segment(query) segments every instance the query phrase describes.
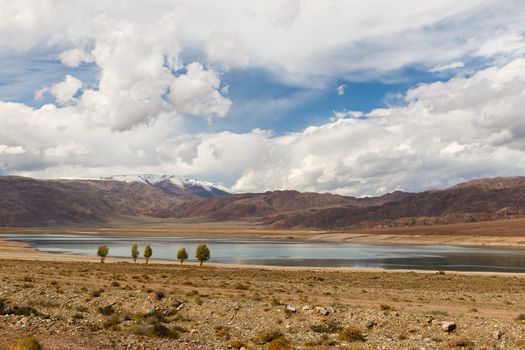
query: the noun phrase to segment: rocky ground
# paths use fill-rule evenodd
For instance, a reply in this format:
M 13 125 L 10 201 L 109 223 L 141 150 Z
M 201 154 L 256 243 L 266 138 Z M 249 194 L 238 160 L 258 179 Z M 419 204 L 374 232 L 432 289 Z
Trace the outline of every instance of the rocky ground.
M 510 276 L 464 275 L 436 273 L 402 273 L 305 270 L 272 270 L 266 269 L 183 266 L 155 264 L 26 261 L 0 260 L 0 350 L 9 349 L 21 336 L 32 335 L 46 349 L 270 349 L 481 349 L 525 349 L 525 314 L 525 276 Z

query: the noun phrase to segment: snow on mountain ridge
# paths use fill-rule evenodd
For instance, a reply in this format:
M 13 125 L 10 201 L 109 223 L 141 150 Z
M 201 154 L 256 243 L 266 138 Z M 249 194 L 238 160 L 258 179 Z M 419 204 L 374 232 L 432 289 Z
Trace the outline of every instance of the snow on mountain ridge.
M 123 174 L 121 175 L 117 175 L 99 178 L 99 180 L 109 180 L 129 182 L 139 182 L 151 185 L 155 185 L 164 181 L 168 180 L 174 185 L 183 188 L 190 186 L 202 187 L 205 190 L 209 192 L 213 191 L 214 189 L 229 193 L 233 193 L 229 188 L 206 181 L 193 179 L 188 179 L 176 176 L 177 175 L 165 175 L 143 174 Z

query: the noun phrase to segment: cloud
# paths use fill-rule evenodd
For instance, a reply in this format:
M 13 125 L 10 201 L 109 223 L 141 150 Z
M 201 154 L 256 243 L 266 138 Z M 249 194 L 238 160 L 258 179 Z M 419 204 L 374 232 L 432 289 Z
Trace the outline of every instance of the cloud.
M 476 52 L 476 55 L 486 57 L 493 57 L 499 55 L 509 55 L 515 57 L 525 54 L 525 37 L 521 33 L 512 31 L 502 35 L 491 38 L 484 42 L 482 44 Z
M 69 67 L 77 67 L 83 62 L 89 63 L 93 62 L 93 56 L 89 53 L 79 48 L 75 48 L 62 52 L 59 57 L 62 63 Z
M 0 56 L 16 60 L 18 56 L 59 58 L 66 78 L 57 84 L 43 83 L 36 95 L 51 95 L 56 102 L 33 108 L 22 103 L 0 102 L 0 172 L 45 176 L 91 176 L 131 172 L 171 173 L 215 179 L 234 185 L 239 192 L 289 188 L 371 196 L 396 189 L 415 190 L 446 186 L 461 180 L 481 176 L 520 174 L 524 173 L 525 127 L 522 114 L 525 88 L 524 40 L 524 2 L 509 0 L 506 6 L 481 0 L 426 2 L 411 0 L 392 2 L 372 0 L 362 7 L 357 1 L 332 2 L 281 0 L 268 2 L 158 1 L 154 7 L 147 1 L 130 1 L 124 9 L 114 2 L 97 0 L 89 1 L 10 1 L 1 4 L 4 20 L 0 22 Z M 291 108 L 317 88 L 331 86 L 336 81 L 391 79 L 403 68 L 438 72 L 458 68 L 463 61 L 468 69 L 472 59 L 490 67 L 466 77 L 459 76 L 444 82 L 417 85 L 405 93 L 405 105 L 364 112 L 336 111 L 331 121 L 281 136 L 257 129 L 242 134 L 224 130 L 213 133 L 188 127 L 187 115 L 209 119 L 226 117 L 233 103 L 220 79 L 226 70 L 261 70 L 283 84 L 299 86 L 298 95 L 268 101 L 262 97 L 241 111 L 244 118 L 272 117 L 284 108 Z M 75 72 L 84 67 L 81 62 L 88 62 L 96 73 L 95 82 L 83 85 Z
M 336 89 L 336 91 L 339 96 L 343 96 L 344 95 L 347 88 L 347 85 L 343 84 L 341 85 L 339 85 Z
M 45 94 L 50 94 L 56 101 L 60 105 L 65 105 L 76 101 L 75 96 L 81 88 L 83 84 L 82 81 L 68 74 L 67 74 L 62 82 L 53 85 L 49 87 L 45 87 L 36 91 L 35 94 L 35 99 L 39 100 L 43 98 Z
M 135 128 L 123 133 L 114 133 L 102 126 L 90 126 L 90 118 L 73 106 L 59 107 L 47 105 L 37 109 L 14 103 L 0 103 L 0 138 L 4 149 L 15 144 L 20 154 L 10 154 L 8 164 L 2 171 L 40 176 L 97 176 L 118 173 L 135 173 L 139 172 L 168 173 L 205 178 L 234 186 L 234 190 L 255 192 L 278 189 L 330 192 L 352 195 L 376 195 L 399 189 L 413 191 L 449 186 L 459 181 L 481 176 L 522 175 L 525 171 L 525 123 L 522 113 L 525 96 L 525 59 L 516 59 L 506 65 L 487 68 L 470 76 L 457 76 L 448 81 L 416 85 L 405 93 L 406 106 L 374 110 L 366 113 L 342 111 L 330 122 L 285 135 L 274 136 L 271 132 L 257 129 L 247 133 L 221 132 L 217 133 L 177 134 L 173 130 L 181 130 L 181 119 L 168 112 L 161 112 L 157 122 L 148 128 Z
M 440 73 L 445 71 L 452 70 L 465 67 L 464 66 L 464 63 L 460 62 L 453 62 L 448 64 L 435 66 L 430 69 L 429 72 L 434 73 Z
M 188 173 L 205 175 L 211 173 L 233 174 L 238 177 L 233 187 L 238 192 L 256 192 L 278 189 L 296 189 L 304 191 L 323 191 L 352 195 L 377 195 L 400 189 L 414 191 L 446 187 L 467 179 L 477 177 L 503 175 L 523 175 L 525 171 L 525 124 L 521 112 L 525 94 L 525 60 L 519 59 L 500 67 L 491 67 L 468 77 L 456 77 L 444 82 L 418 85 L 405 93 L 406 106 L 371 111 L 367 113 L 343 112 L 329 123 L 309 127 L 300 132 L 277 137 L 259 132 L 240 134 L 225 133 L 200 135 L 191 145 L 192 152 L 191 161 L 177 163 L 177 167 Z M 219 157 L 213 154 L 219 148 Z
M 20 2 L 9 2 L 3 5 L 4 20 L 0 25 L 0 53 L 36 50 L 60 50 L 57 54 L 66 66 L 75 67 L 84 61 L 99 64 L 101 43 L 114 42 L 117 55 L 125 43 L 151 51 L 153 61 L 159 52 L 179 63 L 179 53 L 185 51 L 203 53 L 208 64 L 224 69 L 262 68 L 273 73 L 276 79 L 288 84 L 321 86 L 337 78 L 376 78 L 387 77 L 397 70 L 412 66 L 433 67 L 459 61 L 467 62 L 472 57 L 501 54 L 501 47 L 505 46 L 506 54 L 515 47 L 521 50 L 523 41 L 525 6 L 522 1 L 508 0 L 506 6 L 481 0 L 426 2 L 406 0 L 400 2 L 370 1 L 364 7 L 357 1 L 343 1 L 323 2 L 303 0 L 281 0 L 247 3 L 240 0 L 221 2 L 210 0 L 191 2 L 158 1 L 154 7 L 147 1 L 135 1 L 124 9 L 114 2 L 94 0 L 88 4 L 80 1 L 58 2 L 50 0 L 27 0 Z M 91 49 L 98 46 L 99 61 Z
M 74 142 L 70 142 L 65 144 L 61 143 L 53 147 L 48 148 L 44 150 L 44 155 L 48 157 L 64 157 L 62 158 L 68 157 L 86 155 L 90 154 L 90 151 L 84 146 L 80 144 Z
M 23 147 L 19 146 L 10 146 L 2 144 L 0 144 L 0 155 L 13 155 L 22 154 L 26 152 L 26 151 Z
M 171 97 L 178 112 L 189 114 L 196 116 L 205 116 L 210 117 L 215 116 L 220 117 L 224 117 L 227 113 L 232 103 L 231 100 L 221 95 L 220 88 L 220 80 L 217 74 L 212 70 L 205 70 L 201 64 L 197 63 L 191 63 L 186 67 L 187 72 L 176 77 L 173 81 L 170 87 L 171 91 Z

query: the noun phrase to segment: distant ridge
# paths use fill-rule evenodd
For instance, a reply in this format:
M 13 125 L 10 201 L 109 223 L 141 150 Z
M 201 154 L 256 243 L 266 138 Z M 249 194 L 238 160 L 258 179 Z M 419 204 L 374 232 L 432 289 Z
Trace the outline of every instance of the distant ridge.
M 145 217 L 215 221 L 228 220 L 248 220 L 271 228 L 288 229 L 302 228 L 315 229 L 335 229 L 414 226 L 511 219 L 525 216 L 525 177 L 504 177 L 472 180 L 444 190 L 435 190 L 418 193 L 396 192 L 377 197 L 359 198 L 323 193 L 303 193 L 295 191 L 270 191 L 263 193 L 233 194 L 227 188 L 204 181 L 185 179 L 170 175 L 141 174 L 137 175 L 120 175 L 96 179 L 42 180 L 16 176 L 0 176 L 0 226 L 32 226 L 86 224 L 100 224 L 117 219 L 122 220 Z
M 233 192 L 226 187 L 206 181 L 193 179 L 188 179 L 172 175 L 135 174 L 133 175 L 117 175 L 106 177 L 97 178 L 92 180 L 116 181 L 129 182 L 127 183 L 137 182 L 146 184 L 160 188 L 170 193 L 177 195 L 192 195 L 205 198 L 228 196 Z

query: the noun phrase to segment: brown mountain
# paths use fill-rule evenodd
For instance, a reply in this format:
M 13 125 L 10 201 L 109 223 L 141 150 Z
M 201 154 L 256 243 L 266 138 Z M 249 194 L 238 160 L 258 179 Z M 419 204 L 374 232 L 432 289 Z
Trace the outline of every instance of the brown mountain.
M 122 181 L 110 179 L 98 180 L 38 180 L 26 177 L 10 176 L 1 176 L 0 181 L 0 226 L 24 226 L 103 223 L 115 218 L 135 216 L 150 216 L 152 212 L 185 201 L 200 198 L 206 198 L 230 195 L 225 192 L 209 186 L 203 187 L 196 182 L 187 181 L 179 186 L 167 179 L 162 179 L 158 181 L 145 181 L 139 176 L 137 181 Z
M 515 218 L 525 216 L 525 177 L 514 177 L 502 178 L 482 179 L 460 184 L 451 188 L 444 190 L 405 194 L 397 200 L 390 201 L 380 205 L 373 205 L 365 207 L 346 207 L 318 209 L 293 213 L 289 215 L 276 215 L 265 218 L 265 223 L 274 227 L 283 228 L 313 227 L 330 229 L 386 226 L 390 227 L 420 225 L 456 223 Z
M 176 181 L 150 181 L 88 180 L 36 180 L 31 178 L 7 176 L 0 178 L 0 226 L 30 226 L 104 223 L 116 218 L 148 216 L 162 218 L 190 218 L 212 220 L 239 220 L 250 219 L 273 228 L 311 228 L 334 229 L 362 227 L 423 225 L 493 220 L 524 216 L 525 210 L 525 177 L 513 177 L 476 180 L 460 184 L 445 190 L 436 190 L 419 193 L 396 192 L 379 197 L 357 198 L 331 194 L 305 193 L 294 191 L 275 191 L 260 193 L 229 195 L 222 191 L 211 192 L 208 186 L 201 187 L 197 181 L 178 187 Z

